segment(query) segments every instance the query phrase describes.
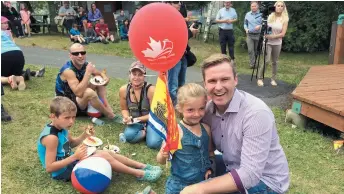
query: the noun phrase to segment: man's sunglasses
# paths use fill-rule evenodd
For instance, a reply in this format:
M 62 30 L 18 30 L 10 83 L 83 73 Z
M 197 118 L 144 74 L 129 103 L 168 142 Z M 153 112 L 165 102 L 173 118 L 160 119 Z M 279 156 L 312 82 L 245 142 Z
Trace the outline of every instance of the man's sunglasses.
M 81 51 L 79 52 L 72 52 L 70 53 L 74 56 L 79 56 L 79 54 L 84 55 L 86 54 L 86 51 Z

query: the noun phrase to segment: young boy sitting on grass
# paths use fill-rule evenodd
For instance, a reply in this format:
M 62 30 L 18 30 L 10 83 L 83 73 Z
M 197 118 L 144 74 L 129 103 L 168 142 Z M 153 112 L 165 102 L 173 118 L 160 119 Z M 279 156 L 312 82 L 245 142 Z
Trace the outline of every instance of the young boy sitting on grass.
M 77 24 L 73 24 L 73 26 L 70 30 L 70 38 L 72 42 L 76 43 L 80 43 L 85 44 L 86 42 L 85 40 L 78 29 L 78 25 Z
M 87 157 L 87 146 L 82 143 L 87 137 L 94 135 L 95 131 L 93 127 L 87 130 L 87 129 L 78 137 L 72 137 L 69 133 L 69 129 L 74 125 L 77 110 L 76 105 L 69 99 L 65 97 L 59 96 L 53 99 L 50 105 L 50 115 L 51 123 L 46 125 L 41 133 L 37 142 L 39 159 L 48 173 L 51 173 L 52 178 L 57 180 L 70 181 L 72 171 L 77 162 Z M 102 151 L 98 150 L 91 156 L 97 156 L 106 159 L 110 164 L 113 171 L 129 174 L 135 176 L 138 180 L 155 182 L 161 176 L 162 172 L 161 167 L 141 163 L 130 159 L 118 154 L 116 154 L 110 151 Z M 76 147 L 78 146 L 74 154 L 72 148 Z

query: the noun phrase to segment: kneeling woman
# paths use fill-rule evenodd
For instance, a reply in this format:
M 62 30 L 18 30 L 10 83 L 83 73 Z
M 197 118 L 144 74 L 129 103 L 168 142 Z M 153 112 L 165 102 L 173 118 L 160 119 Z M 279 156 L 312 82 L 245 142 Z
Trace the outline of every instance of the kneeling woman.
M 121 109 L 122 114 L 123 118 L 123 123 L 127 125 L 124 133 L 126 140 L 130 143 L 136 143 L 142 140 L 146 137 L 146 142 L 148 147 L 155 149 L 160 148 L 162 142 L 162 138 L 151 128 L 147 127 L 147 123 L 149 116 L 150 105 L 153 98 L 155 87 L 145 81 L 146 69 L 143 64 L 138 61 L 133 63 L 130 67 L 129 72 L 129 83 L 121 87 L 119 92 Z

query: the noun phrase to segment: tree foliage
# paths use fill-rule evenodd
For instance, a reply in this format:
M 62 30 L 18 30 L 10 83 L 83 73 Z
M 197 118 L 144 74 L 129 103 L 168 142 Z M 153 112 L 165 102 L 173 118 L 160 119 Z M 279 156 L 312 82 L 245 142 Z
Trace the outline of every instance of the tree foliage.
M 286 2 L 287 9 L 289 14 L 289 22 L 286 35 L 283 40 L 283 45 L 282 49 L 285 51 L 299 52 L 300 51 L 311 52 L 328 50 L 330 42 L 332 22 L 337 20 L 339 14 L 344 14 L 344 2 L 336 2 L 314 1 L 310 2 L 302 1 L 293 1 L 289 2 Z M 243 27 L 245 14 L 250 10 L 250 1 L 237 1 L 232 3 L 234 8 L 235 8 L 238 15 L 238 20 L 235 25 L 234 29 L 236 38 L 236 44 L 243 46 L 246 46 L 246 36 Z M 195 10 L 204 8 L 210 1 L 185 1 L 188 10 Z M 49 7 L 47 1 L 29 1 L 35 12 L 42 12 L 42 10 L 47 11 Z M 145 1 L 140 1 L 138 6 L 143 6 L 149 3 L 156 2 L 162 2 L 160 1 L 153 1 L 149 2 Z
M 344 2 L 318 2 L 292 1 L 286 3 L 289 16 L 289 22 L 286 35 L 283 39 L 282 49 L 285 51 L 298 52 L 300 51 L 305 52 L 311 52 L 328 50 L 330 42 L 332 21 L 337 21 L 339 14 L 344 14 Z M 243 27 L 245 14 L 250 10 L 250 2 L 234 2 L 233 8 L 234 7 L 238 15 L 238 21 L 236 22 L 235 29 L 236 43 L 242 46 L 246 46 L 246 36 Z
M 188 10 L 194 10 L 201 9 L 206 6 L 211 2 L 209 1 L 186 1 L 184 2 L 187 7 Z
M 48 11 L 48 3 L 45 1 L 19 1 L 19 3 L 24 2 L 22 3 L 26 3 L 30 11 L 36 14 L 44 14 L 42 13 L 46 14 Z
M 287 2 L 287 6 L 290 20 L 286 36 L 284 39 L 283 50 L 288 51 L 303 51 L 310 52 L 328 50 L 331 36 L 331 30 L 332 22 L 337 20 L 339 14 L 344 12 L 344 2 L 304 2 L 294 1 L 292 2 Z

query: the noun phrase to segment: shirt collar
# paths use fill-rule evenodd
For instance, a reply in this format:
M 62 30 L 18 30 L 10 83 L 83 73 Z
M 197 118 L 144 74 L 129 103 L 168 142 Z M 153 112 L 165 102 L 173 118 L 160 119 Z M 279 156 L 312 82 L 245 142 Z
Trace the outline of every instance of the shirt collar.
M 48 127 L 52 127 L 50 128 L 58 133 L 62 133 L 63 131 L 63 129 L 59 129 L 52 125 L 52 123 L 47 124 Z
M 225 112 L 225 113 L 229 112 L 227 113 L 234 112 L 239 112 L 242 96 L 238 90 L 239 89 L 235 88 L 234 94 L 231 101 L 230 102 L 230 103 Z M 211 100 L 212 110 L 213 114 L 216 114 L 217 112 L 215 103 L 212 101 Z

